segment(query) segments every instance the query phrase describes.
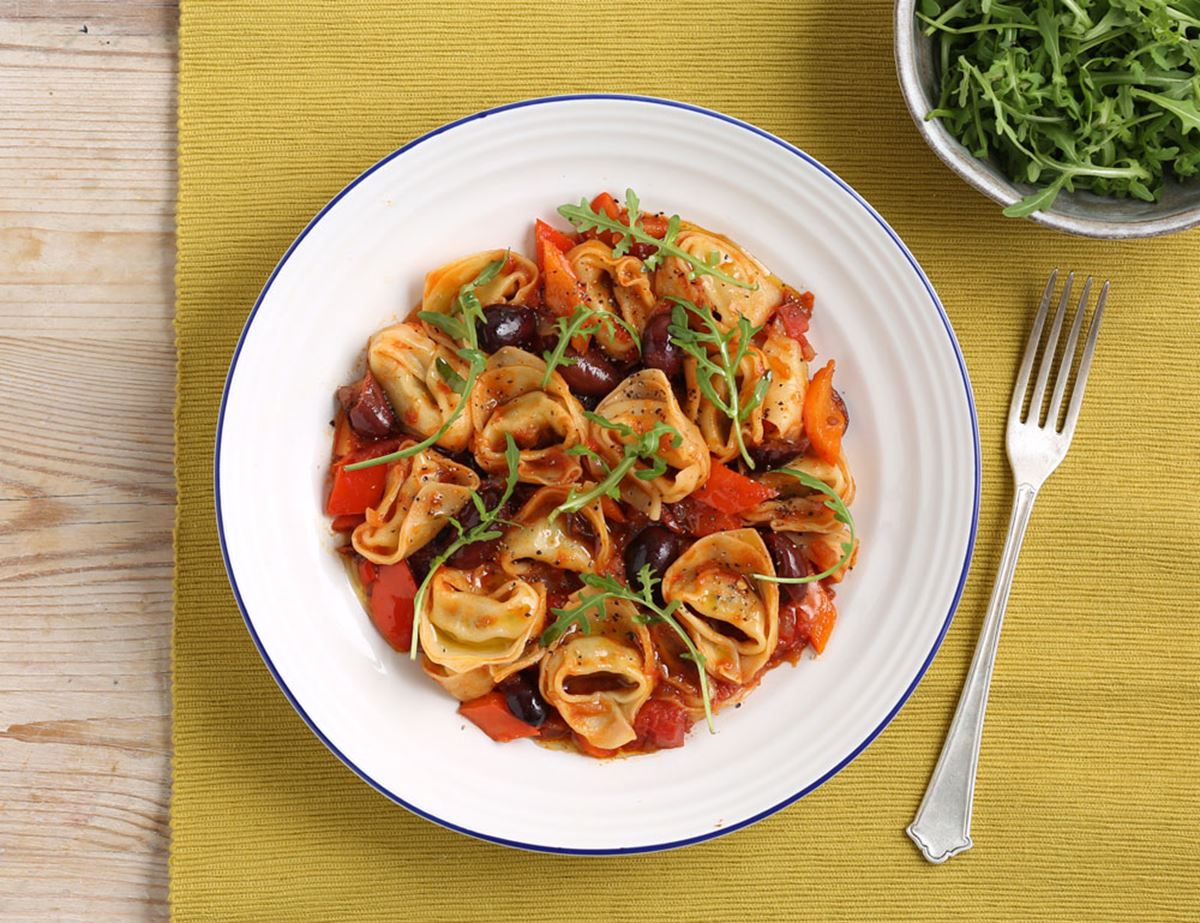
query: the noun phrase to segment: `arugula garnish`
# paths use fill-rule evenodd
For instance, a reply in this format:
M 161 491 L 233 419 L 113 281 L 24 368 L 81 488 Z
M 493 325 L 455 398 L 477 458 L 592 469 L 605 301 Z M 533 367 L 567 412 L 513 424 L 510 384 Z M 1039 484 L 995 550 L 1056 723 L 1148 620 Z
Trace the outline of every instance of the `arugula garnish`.
M 683 444 L 683 436 L 676 428 L 660 421 L 644 433 L 639 434 L 630 426 L 609 420 L 594 412 L 584 411 L 585 418 L 600 426 L 614 431 L 629 441 L 623 443 L 622 458 L 611 468 L 597 452 L 585 445 L 580 444 L 567 449 L 567 454 L 589 458 L 607 472 L 605 478 L 587 490 L 580 492 L 572 485 L 565 500 L 553 510 L 550 517 L 551 522 L 561 513 L 571 513 L 580 510 L 599 497 L 608 496 L 613 499 L 620 500 L 619 485 L 640 460 L 650 465 L 634 471 L 634 476 L 642 480 L 650 481 L 666 473 L 669 464 L 660 456 L 662 438 L 671 437 L 671 447 L 678 448 Z
M 1006 216 L 1019 217 L 1050 208 L 1060 189 L 1085 189 L 1097 194 L 1158 201 L 1167 175 L 1180 179 L 1200 173 L 1200 46 L 1195 37 L 1200 11 L 1196 4 L 1110 0 L 1097 3 L 1049 0 L 1016 3 L 987 0 L 922 0 L 916 15 L 934 41 L 934 60 L 939 63 L 940 99 L 926 119 L 937 118 L 978 158 L 993 158 L 1012 180 L 1038 185 L 1033 192 L 1004 210 Z
M 441 330 L 453 339 L 466 344 L 456 350 L 458 356 L 469 365 L 466 377 L 459 375 L 444 358 L 438 357 L 434 365 L 440 376 L 460 398 L 439 429 L 427 438 L 413 445 L 395 452 L 346 466 L 347 472 L 392 462 L 415 455 L 433 445 L 446 433 L 462 414 L 466 408 L 473 385 L 486 366 L 487 356 L 479 349 L 477 323 L 485 320 L 483 307 L 474 289 L 493 280 L 507 263 L 509 255 L 507 250 L 503 256 L 489 263 L 475 278 L 460 289 L 455 301 L 456 313 L 452 314 L 424 311 L 418 313 L 418 318 Z
M 576 362 L 575 358 L 566 356 L 566 350 L 576 336 L 591 336 L 606 330 L 610 336 L 615 336 L 617 324 L 630 334 L 635 345 L 641 350 L 640 338 L 636 330 L 623 318 L 609 311 L 597 311 L 582 303 L 577 305 L 570 317 L 558 317 L 555 326 L 558 336 L 554 349 L 545 351 L 543 355 L 547 367 L 542 382 L 543 389 L 549 385 L 553 371 L 559 366 L 570 365 Z
M 736 287 L 754 290 L 759 285 L 739 280 L 719 269 L 721 254 L 715 250 L 702 259 L 682 249 L 676 242 L 681 223 L 679 215 L 670 216 L 664 237 L 660 239 L 653 236 L 639 223 L 641 216 L 639 199 L 632 189 L 627 189 L 625 198 L 628 215 L 628 224 L 593 208 L 585 197 L 576 205 L 562 205 L 557 212 L 582 231 L 609 231 L 618 234 L 617 244 L 613 247 L 613 254 L 618 257 L 627 254 L 634 241 L 658 248 L 642 262 L 646 270 L 653 270 L 668 256 L 677 257 L 692 266 L 687 276 L 691 281 L 704 274 Z
M 794 477 L 806 486 L 827 496 L 824 505 L 833 512 L 836 521 L 849 527 L 849 541 L 842 544 L 843 556 L 837 563 L 820 573 L 808 576 L 791 578 L 759 574 L 752 575 L 757 579 L 764 581 L 785 584 L 803 584 L 816 582 L 834 574 L 848 562 L 853 554 L 856 536 L 854 522 L 848 508 L 838 494 L 828 485 L 817 477 L 796 469 L 785 467 L 772 471 Z
M 596 592 L 579 595 L 576 606 L 551 609 L 557 620 L 541 634 L 541 645 L 548 647 L 561 637 L 574 624 L 584 634 L 591 634 L 591 625 L 588 612 L 594 610 L 601 619 L 607 619 L 606 602 L 611 599 L 627 600 L 646 612 L 636 615 L 636 620 L 645 625 L 660 623 L 667 624 L 679 637 L 687 649 L 680 657 L 696 664 L 706 721 L 711 733 L 715 733 L 706 668 L 706 658 L 673 615 L 681 605 L 680 600 L 673 600 L 660 607 L 654 599 L 654 588 L 660 582 L 647 563 L 639 572 L 637 577 L 640 588 L 637 592 L 609 575 L 586 573 L 579 575 L 584 584 Z
M 697 362 L 697 382 L 704 395 L 729 418 L 739 453 L 749 468 L 753 469 L 755 465 L 746 447 L 742 432 L 742 425 L 765 398 L 771 379 L 771 374 L 768 370 L 758 381 L 750 398 L 743 403 L 737 379 L 738 370 L 751 345 L 751 340 L 763 327 L 752 327 L 746 316 L 739 316 L 736 327 L 728 331 L 722 331 L 711 311 L 688 300 L 672 297 L 675 304 L 668 332 L 671 339 Z M 728 392 L 728 397 L 723 399 L 712 382 L 714 377 L 721 378 Z M 697 331 L 689 326 L 688 313 L 700 319 L 705 329 Z M 715 348 L 716 362 L 709 347 Z
M 467 545 L 499 538 L 503 535 L 502 530 L 495 528 L 500 513 L 511 497 L 518 481 L 518 468 L 520 452 L 512 435 L 505 433 L 506 444 L 505 457 L 508 468 L 504 490 L 495 507 L 487 509 L 478 492 L 471 492 L 470 498 L 479 516 L 479 522 L 467 531 L 455 517 L 448 517 L 448 522 L 457 530 L 458 535 L 448 547 L 432 559 L 427 572 L 415 594 L 413 602 L 413 619 L 410 657 L 415 660 L 418 648 L 418 628 L 424 601 L 433 577 L 439 568 L 459 550 Z

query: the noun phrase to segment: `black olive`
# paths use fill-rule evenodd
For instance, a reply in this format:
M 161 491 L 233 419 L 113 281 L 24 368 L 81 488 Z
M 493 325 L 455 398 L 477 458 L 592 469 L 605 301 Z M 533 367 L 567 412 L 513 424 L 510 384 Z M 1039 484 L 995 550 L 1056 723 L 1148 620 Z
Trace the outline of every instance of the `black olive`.
M 834 403 L 840 411 L 844 421 L 842 432 L 845 433 L 848 427 L 849 421 L 849 416 L 848 409 L 843 398 L 836 389 L 832 389 L 832 398 Z
M 758 471 L 777 468 L 793 461 L 798 457 L 806 453 L 808 449 L 808 441 L 802 435 L 796 442 L 780 439 L 768 439 L 758 445 L 748 446 L 748 450 Z
M 573 360 L 570 364 L 559 366 L 557 370 L 574 393 L 587 396 L 605 396 L 614 389 L 621 380 L 620 371 L 594 346 L 584 354 L 567 353 Z
M 499 552 L 499 538 L 487 541 L 475 542 L 461 547 L 447 559 L 447 566 L 463 570 L 470 570 L 480 566 L 489 561 L 496 559 Z
M 480 346 L 486 353 L 493 353 L 505 346 L 514 346 L 528 351 L 536 347 L 538 341 L 536 312 L 532 309 L 521 305 L 495 304 L 484 308 L 484 323 L 477 327 Z
M 671 312 L 663 311 L 651 317 L 642 333 L 642 362 L 645 367 L 661 369 L 668 378 L 675 378 L 683 368 L 684 353 L 681 348 L 673 342 L 668 333 L 668 328 L 671 322 Z
M 422 583 L 428 574 L 433 558 L 437 553 L 433 546 L 437 539 L 431 542 L 413 552 L 406 560 L 413 578 L 418 584 Z
M 356 432 L 369 438 L 380 438 L 389 434 L 396 426 L 394 413 L 386 394 L 369 370 L 359 382 L 338 389 L 337 398 L 343 409 L 350 427 Z
M 638 576 L 644 566 L 649 565 L 652 574 L 661 580 L 669 566 L 682 554 L 687 543 L 683 537 L 665 526 L 654 524 L 646 527 L 632 539 L 626 548 L 624 558 L 627 580 L 631 586 L 638 587 Z M 661 598 L 660 594 L 661 584 L 655 587 L 655 596 Z
M 602 397 L 597 395 L 575 394 L 576 397 L 580 404 L 585 410 L 594 411 L 602 399 Z
M 445 562 L 452 567 L 462 569 L 471 569 L 495 559 L 498 551 L 499 539 L 477 542 L 461 547 Z M 479 495 L 486 508 L 490 510 L 498 503 L 503 493 L 503 485 L 495 481 L 487 481 L 480 488 Z M 469 502 L 456 517 L 465 533 L 480 523 L 480 515 L 474 504 Z M 428 547 L 434 546 L 436 554 L 445 550 L 458 535 L 458 530 L 448 526 L 442 529 Z M 511 499 L 497 516 L 502 519 L 510 518 L 515 511 L 515 502 Z
M 787 536 L 774 532 L 764 531 L 760 534 L 770 554 L 777 577 L 796 578 L 808 576 L 808 568 L 801 554 L 800 548 Z M 803 600 L 807 593 L 807 586 L 803 584 L 779 584 L 780 593 L 785 599 L 795 602 Z
M 573 537 L 583 542 L 590 543 L 595 541 L 595 533 L 591 523 L 586 517 L 580 513 L 568 514 L 567 521 L 567 526 L 569 534 Z
M 547 706 L 536 686 L 526 680 L 523 675 L 519 675 L 504 683 L 503 689 L 507 706 L 514 717 L 534 727 L 539 727 L 545 722 L 547 715 Z

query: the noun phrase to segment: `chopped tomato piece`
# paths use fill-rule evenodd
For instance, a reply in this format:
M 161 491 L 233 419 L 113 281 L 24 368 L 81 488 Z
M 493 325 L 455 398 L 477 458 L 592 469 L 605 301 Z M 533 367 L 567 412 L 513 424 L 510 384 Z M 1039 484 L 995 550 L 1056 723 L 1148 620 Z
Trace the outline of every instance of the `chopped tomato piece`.
M 789 286 L 785 286 L 783 292 L 783 300 L 776 310 L 775 315 L 787 336 L 799 339 L 808 331 L 815 301 L 813 294 L 807 291 L 802 293 L 797 291 Z
M 798 625 L 801 631 L 806 633 L 808 642 L 818 654 L 823 653 L 833 630 L 837 616 L 836 608 L 828 591 L 819 581 L 807 585 L 808 593 L 797 605 Z
M 573 269 L 564 252 L 547 239 L 541 239 L 538 243 L 538 254 L 544 278 L 544 303 L 556 314 L 564 316 L 570 315 L 581 300 L 581 285 Z
M 797 603 L 780 601 L 779 617 L 778 640 L 776 651 L 776 656 L 783 657 L 806 646 L 808 640 L 807 629 L 801 627 Z
M 372 584 L 378 579 L 379 573 L 379 566 L 365 558 L 359 557 L 357 564 L 358 576 L 361 584 L 365 590 L 369 589 Z
M 810 383 L 804 399 L 803 416 L 805 432 L 816 454 L 824 461 L 830 464 L 837 464 L 840 455 L 842 437 L 846 429 L 848 421 L 844 406 L 832 385 L 835 363 L 831 359 L 823 368 L 817 371 Z
M 363 514 L 367 509 L 378 504 L 383 494 L 389 465 L 382 464 L 353 471 L 345 470 L 348 465 L 385 455 L 395 450 L 399 443 L 395 440 L 386 440 L 357 448 L 339 457 L 330 468 L 330 490 L 326 505 L 326 514 L 333 517 Z
M 414 617 L 414 599 L 417 587 L 409 566 L 404 561 L 395 564 L 378 566 L 375 579 L 368 584 L 369 588 L 370 614 L 372 622 L 383 637 L 396 650 L 407 651 L 411 648 Z
M 777 309 L 777 316 L 783 326 L 785 333 L 790 337 L 798 339 L 806 334 L 809 328 L 810 318 L 810 313 L 805 311 L 798 302 L 785 302 Z
M 689 496 L 676 503 L 665 505 L 663 509 L 663 523 L 675 531 L 695 536 L 701 537 L 718 532 L 741 528 L 743 524 L 742 520 L 737 516 L 723 512 Z
M 332 483 L 326 507 L 326 514 L 333 516 L 340 516 L 364 513 L 366 509 L 375 506 L 381 499 L 384 491 L 388 466 L 380 465 L 355 471 L 345 471 L 345 462 L 340 462 L 334 465 Z
M 806 334 L 809 328 L 814 302 L 814 297 L 811 292 L 799 292 L 785 285 L 783 301 L 776 310 L 777 327 L 781 327 L 785 334 L 799 343 L 805 361 L 811 361 L 815 356 L 815 352 L 807 340 Z
M 646 744 L 655 749 L 669 749 L 683 746 L 686 733 L 692 723 L 684 707 L 676 702 L 664 699 L 651 699 L 645 703 L 638 712 L 634 726 L 639 742 Z
M 615 219 L 622 219 L 624 210 L 610 193 L 606 192 L 600 192 L 590 203 L 593 211 L 602 211 L 609 217 Z
M 557 249 L 565 253 L 574 247 L 577 242 L 573 237 L 557 229 L 538 218 L 535 223 L 535 240 L 538 245 L 539 258 L 541 242 L 545 240 Z
M 693 493 L 692 497 L 724 513 L 737 514 L 779 494 L 777 490 L 743 475 L 714 460 L 712 464 L 709 478 L 704 485 Z
M 594 197 L 590 204 L 592 209 L 620 222 L 625 223 L 628 219 L 628 212 L 609 192 L 603 192 Z M 583 233 L 584 239 L 599 239 L 611 247 L 615 247 L 620 238 L 619 233 L 612 231 L 598 231 L 592 230 Z M 635 248 L 644 245 L 634 244 Z M 645 258 L 644 254 L 638 258 Z
M 639 224 L 651 235 L 656 238 L 661 239 L 665 237 L 668 226 L 668 218 L 661 214 L 650 214 L 645 213 L 640 216 Z
M 332 460 L 337 461 L 352 452 L 363 448 L 368 442 L 356 433 L 350 425 L 343 408 L 339 407 L 335 416 L 332 452 Z
M 364 514 L 347 514 L 335 517 L 332 523 L 332 531 L 342 533 L 352 531 L 365 520 Z
M 538 736 L 538 729 L 518 719 L 509 711 L 504 695 L 497 691 L 492 691 L 480 697 L 461 704 L 458 710 L 461 715 L 474 723 L 490 737 L 497 742 L 507 742 L 518 739 Z

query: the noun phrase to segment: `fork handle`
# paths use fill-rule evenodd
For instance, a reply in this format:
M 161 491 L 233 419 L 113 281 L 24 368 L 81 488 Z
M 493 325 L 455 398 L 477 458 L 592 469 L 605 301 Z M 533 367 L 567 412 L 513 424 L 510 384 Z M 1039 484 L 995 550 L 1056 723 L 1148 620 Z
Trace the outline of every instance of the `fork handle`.
M 958 705 L 938 761 L 914 820 L 906 831 L 930 862 L 939 864 L 974 845 L 969 834 L 975 781 L 988 694 L 1003 618 L 1024 536 L 1038 489 L 1028 484 L 1017 484 L 1007 537 L 987 613 Z

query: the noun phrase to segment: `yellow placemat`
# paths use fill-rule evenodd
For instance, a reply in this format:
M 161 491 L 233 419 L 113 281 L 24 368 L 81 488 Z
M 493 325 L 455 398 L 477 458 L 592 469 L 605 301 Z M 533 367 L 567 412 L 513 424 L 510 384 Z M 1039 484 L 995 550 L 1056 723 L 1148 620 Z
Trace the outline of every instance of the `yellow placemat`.
M 321 0 L 183 0 L 181 35 L 178 311 L 178 482 L 172 905 L 177 920 L 731 920 L 799 918 L 863 920 L 1200 919 L 1200 612 L 1200 424 L 1200 232 L 1143 242 L 1100 244 L 1001 219 L 998 207 L 966 188 L 926 150 L 904 110 L 892 70 L 890 3 L 524 0 L 328 3 Z M 413 817 L 361 783 L 318 742 L 284 700 L 252 646 L 225 581 L 215 534 L 211 478 L 215 418 L 230 351 L 256 295 L 278 257 L 315 211 L 357 172 L 421 132 L 483 107 L 530 96 L 585 90 L 635 92 L 679 98 L 745 118 L 803 147 L 850 181 L 903 236 L 938 288 L 963 345 L 978 401 L 985 468 L 983 509 L 972 579 L 942 652 L 906 708 L 867 752 L 825 786 L 775 817 L 727 838 L 670 854 L 610 859 L 545 857 L 475 842 Z M 1010 492 L 1002 439 L 1004 412 L 1031 305 L 1053 265 L 1112 277 L 1115 287 L 1074 451 L 1039 500 L 1012 597 L 992 690 L 974 818 L 975 849 L 942 867 L 927 866 L 904 835 L 940 747 L 982 618 L 1006 523 Z M 546 798 L 571 798 L 571 781 L 547 779 Z

